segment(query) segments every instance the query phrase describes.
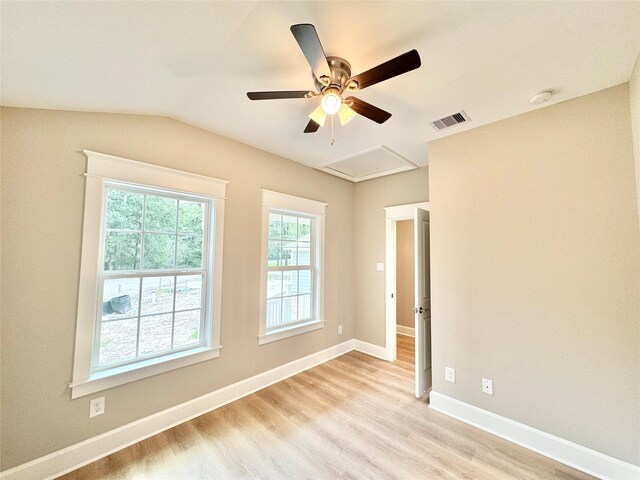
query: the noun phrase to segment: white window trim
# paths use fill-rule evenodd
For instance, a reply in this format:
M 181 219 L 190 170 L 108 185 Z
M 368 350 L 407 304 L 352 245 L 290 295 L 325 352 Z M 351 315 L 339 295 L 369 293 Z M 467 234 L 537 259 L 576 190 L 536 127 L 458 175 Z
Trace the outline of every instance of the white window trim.
M 88 159 L 86 182 L 81 265 L 79 287 L 76 337 L 72 383 L 70 387 L 75 398 L 171 370 L 220 356 L 220 326 L 221 314 L 223 234 L 226 186 L 229 182 L 200 175 L 144 163 L 92 151 L 83 150 Z M 214 199 L 215 230 L 213 234 L 214 248 L 211 260 L 213 264 L 213 274 L 209 284 L 211 325 L 205 347 L 178 352 L 95 373 L 91 373 L 98 291 L 98 273 L 100 257 L 100 243 L 103 220 L 103 193 L 106 181 L 118 181 L 200 195 Z
M 262 345 L 319 329 L 324 327 L 324 279 L 325 235 L 325 219 L 326 203 L 263 189 L 262 194 L 261 252 L 260 285 L 260 311 L 258 344 Z M 314 305 L 313 319 L 305 323 L 288 326 L 267 333 L 266 324 L 268 256 L 268 236 L 269 214 L 271 209 L 303 215 L 312 216 L 315 248 L 315 276 L 313 284 L 315 300 Z

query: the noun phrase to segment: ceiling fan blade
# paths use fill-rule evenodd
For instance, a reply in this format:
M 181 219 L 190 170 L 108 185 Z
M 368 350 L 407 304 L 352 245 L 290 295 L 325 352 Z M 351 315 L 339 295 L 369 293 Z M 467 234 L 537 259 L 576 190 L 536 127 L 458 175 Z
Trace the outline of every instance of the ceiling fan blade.
M 301 49 L 308 62 L 311 67 L 312 71 L 316 78 L 320 78 L 322 76 L 326 76 L 330 77 L 331 73 L 323 48 L 315 28 L 312 24 L 293 24 L 290 29 Z
M 276 91 L 254 92 L 247 92 L 248 98 L 252 100 L 284 99 L 303 98 L 308 98 L 309 95 L 313 96 L 314 92 L 306 91 Z
M 349 107 L 357 113 L 377 123 L 381 124 L 388 120 L 392 116 L 390 113 L 361 100 L 355 97 L 347 97 L 346 101 Z
M 320 125 L 313 120 L 309 120 L 309 122 L 305 128 L 303 133 L 313 133 L 317 132 L 320 127 Z
M 358 82 L 359 88 L 361 90 L 375 84 L 405 73 L 418 68 L 421 66 L 421 60 L 418 52 L 414 49 L 379 65 L 358 75 L 350 79 Z

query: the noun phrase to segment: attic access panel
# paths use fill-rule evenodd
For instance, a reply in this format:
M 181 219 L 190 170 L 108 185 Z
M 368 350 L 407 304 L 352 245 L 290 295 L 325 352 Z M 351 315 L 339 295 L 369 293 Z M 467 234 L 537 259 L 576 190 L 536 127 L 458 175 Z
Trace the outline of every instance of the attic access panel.
M 401 172 L 411 170 L 418 168 L 416 165 L 410 162 L 403 157 L 384 146 L 380 145 L 371 149 L 363 151 L 353 155 L 347 156 L 320 167 L 318 169 L 345 179 L 357 182 Z

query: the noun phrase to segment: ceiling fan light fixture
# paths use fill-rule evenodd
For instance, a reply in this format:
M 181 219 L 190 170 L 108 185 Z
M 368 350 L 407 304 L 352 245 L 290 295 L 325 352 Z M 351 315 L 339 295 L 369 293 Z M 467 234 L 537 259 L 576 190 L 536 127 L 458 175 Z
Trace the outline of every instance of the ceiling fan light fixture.
M 326 56 L 315 27 L 311 24 L 294 24 L 290 29 L 311 69 L 315 90 L 247 92 L 247 97 L 251 100 L 292 99 L 308 99 L 320 96 L 320 105 L 309 115 L 310 120 L 305 128 L 304 133 L 315 133 L 324 125 L 327 115 L 331 115 L 332 145 L 333 143 L 333 115 L 338 114 L 341 125 L 345 125 L 357 114 L 379 124 L 386 122 L 391 117 L 390 113 L 355 97 L 347 95 L 346 99 L 341 98 L 343 94 L 358 91 L 416 69 L 422 65 L 419 53 L 414 49 L 404 53 L 359 74 L 352 77 L 351 65 L 345 58 L 334 56 Z
M 346 124 L 356 116 L 356 112 L 349 107 L 346 103 L 343 103 L 338 112 L 339 117 L 341 125 L 343 126 Z
M 326 90 L 323 94 L 321 105 L 322 109 L 326 114 L 331 115 L 338 113 L 342 104 L 342 100 L 337 89 L 332 88 Z
M 323 109 L 321 105 L 320 104 L 309 116 L 309 118 L 319 125 L 324 127 L 325 120 L 327 115 Z

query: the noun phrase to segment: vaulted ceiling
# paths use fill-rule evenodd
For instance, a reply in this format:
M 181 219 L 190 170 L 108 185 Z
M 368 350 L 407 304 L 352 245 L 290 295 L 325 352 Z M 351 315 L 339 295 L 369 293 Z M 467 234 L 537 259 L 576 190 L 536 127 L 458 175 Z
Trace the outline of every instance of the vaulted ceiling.
M 10 106 L 166 115 L 311 166 L 320 166 L 382 145 L 418 166 L 427 164 L 427 142 L 439 137 L 539 108 L 528 103 L 530 95 L 540 90 L 553 89 L 552 104 L 628 81 L 640 47 L 640 2 L 255 2 L 1 2 L 1 103 Z M 310 69 L 289 29 L 295 23 L 314 23 L 327 54 L 343 56 L 357 74 L 415 47 L 422 57 L 422 68 L 358 92 L 360 98 L 394 114 L 382 126 L 360 116 L 342 128 L 336 123 L 335 144 L 331 146 L 329 124 L 313 135 L 302 132 L 318 99 L 249 101 L 246 91 L 314 89 Z M 437 133 L 428 122 L 464 109 L 472 122 Z

